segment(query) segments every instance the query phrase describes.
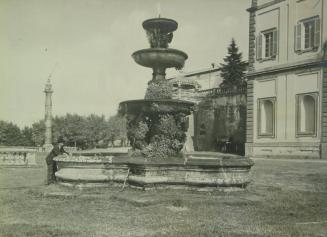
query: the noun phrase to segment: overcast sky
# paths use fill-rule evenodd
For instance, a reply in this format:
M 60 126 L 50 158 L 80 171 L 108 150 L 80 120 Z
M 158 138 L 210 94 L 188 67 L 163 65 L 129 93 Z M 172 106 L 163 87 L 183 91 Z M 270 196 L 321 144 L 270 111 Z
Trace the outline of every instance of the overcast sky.
M 151 78 L 152 71 L 136 64 L 130 56 L 134 51 L 149 47 L 144 30 L 141 25 L 144 20 L 158 16 L 158 4 L 162 17 L 175 19 L 179 24 L 170 47 L 180 49 L 187 53 L 189 57 L 183 70 L 187 72 L 210 67 L 211 62 L 220 63 L 227 52 L 227 47 L 232 37 L 234 37 L 246 60 L 248 53 L 248 24 L 249 18 L 246 8 L 250 7 L 250 0 L 64 0 L 0 0 L 0 120 L 12 121 L 20 126 L 30 125 L 44 117 L 44 86 L 50 73 L 53 71 L 51 80 L 53 87 L 53 115 L 62 115 L 73 112 L 81 115 L 96 114 L 103 114 L 108 117 L 116 113 L 120 101 L 143 98 L 147 83 Z M 171 68 L 167 73 L 171 76 L 178 74 Z

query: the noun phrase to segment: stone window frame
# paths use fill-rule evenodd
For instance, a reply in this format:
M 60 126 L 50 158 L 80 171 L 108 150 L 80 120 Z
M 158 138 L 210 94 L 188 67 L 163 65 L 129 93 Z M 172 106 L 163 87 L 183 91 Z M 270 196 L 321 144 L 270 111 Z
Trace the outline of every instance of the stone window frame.
M 256 59 L 258 62 L 262 62 L 270 60 L 276 60 L 278 53 L 278 46 L 279 48 L 278 39 L 279 35 L 278 33 L 278 29 L 277 27 L 273 27 L 259 32 L 258 36 L 256 38 Z M 272 53 L 270 55 L 266 56 L 266 35 L 267 35 L 270 34 L 272 35 L 271 43 L 272 41 L 271 46 L 272 47 L 269 51 Z
M 295 127 L 296 137 L 317 137 L 318 125 L 318 115 L 319 97 L 319 93 L 317 92 L 308 92 L 306 93 L 299 93 L 295 95 L 296 106 L 295 111 Z M 307 96 L 308 95 L 314 98 L 315 103 L 314 112 L 314 131 L 312 132 L 303 132 L 299 131 L 299 127 L 300 117 L 299 112 L 300 114 L 299 106 L 300 106 L 299 102 L 301 97 Z
M 277 123 L 276 115 L 276 111 L 277 111 L 276 107 L 276 102 L 277 100 L 275 95 L 274 97 L 270 97 L 258 98 L 257 101 L 257 138 L 275 138 L 276 136 L 276 121 Z M 273 106 L 273 116 L 272 120 L 273 124 L 272 129 L 272 133 L 262 133 L 261 130 L 261 105 L 263 101 L 268 101 L 272 102 Z
M 320 41 L 321 35 L 321 20 L 319 15 L 299 20 L 296 24 L 294 28 L 294 50 L 297 54 L 301 54 L 307 52 L 317 51 L 321 43 Z M 310 47 L 305 48 L 305 28 L 304 24 L 306 24 L 307 23 L 311 23 L 314 25 L 313 34 L 313 38 L 311 39 L 312 45 L 310 45 Z

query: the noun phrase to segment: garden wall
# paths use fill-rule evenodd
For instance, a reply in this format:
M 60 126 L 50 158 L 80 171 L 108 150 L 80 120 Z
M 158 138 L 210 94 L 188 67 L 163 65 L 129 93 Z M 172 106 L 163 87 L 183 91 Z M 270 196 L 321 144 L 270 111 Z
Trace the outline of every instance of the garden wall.
M 216 151 L 234 153 L 244 155 L 244 149 L 246 130 L 246 93 L 234 94 L 212 97 L 208 97 L 199 103 L 197 111 L 195 113 L 195 136 L 194 142 L 195 150 L 200 151 Z
M 47 180 L 47 167 L 45 159 L 47 154 L 46 152 L 38 152 L 34 150 L 14 149 L 9 150 L 0 150 L 0 189 L 13 188 L 29 187 L 34 186 L 45 185 Z

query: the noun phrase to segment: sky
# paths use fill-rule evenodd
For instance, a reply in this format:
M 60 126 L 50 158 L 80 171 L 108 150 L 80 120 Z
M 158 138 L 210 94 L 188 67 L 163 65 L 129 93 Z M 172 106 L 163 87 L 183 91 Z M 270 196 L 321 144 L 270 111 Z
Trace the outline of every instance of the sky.
M 158 16 L 175 19 L 179 24 L 170 47 L 185 51 L 189 55 L 183 71 L 188 72 L 208 68 L 212 63 L 221 64 L 227 53 L 227 48 L 232 38 L 234 38 L 246 61 L 248 53 L 248 28 L 249 16 L 245 9 L 250 7 L 251 0 L 0 0 L 0 120 L 10 121 L 21 127 L 29 125 L 44 118 L 44 104 L 45 100 L 44 87 L 50 74 L 54 92 L 52 96 L 54 117 L 68 113 L 84 115 L 95 114 L 109 116 L 115 115 L 120 101 L 143 98 L 147 84 L 152 76 L 152 70 L 138 65 L 133 60 L 131 55 L 134 51 L 149 47 L 145 32 L 141 25 L 144 20 Z M 168 69 L 167 78 L 179 73 L 174 69 Z

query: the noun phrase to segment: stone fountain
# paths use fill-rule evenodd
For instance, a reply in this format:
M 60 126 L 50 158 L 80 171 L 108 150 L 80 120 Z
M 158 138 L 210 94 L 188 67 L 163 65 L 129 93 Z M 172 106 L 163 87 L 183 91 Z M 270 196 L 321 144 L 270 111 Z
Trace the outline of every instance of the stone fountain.
M 168 48 L 169 44 L 172 40 L 173 36 L 173 32 L 177 29 L 178 23 L 172 19 L 160 18 L 154 18 L 143 21 L 143 27 L 146 31 L 147 36 L 150 44 L 150 48 L 136 51 L 132 55 L 136 63 L 142 66 L 152 68 L 153 72 L 152 80 L 148 84 L 148 86 L 144 100 L 135 100 L 122 102 L 120 105 L 120 113 L 127 116 L 128 126 L 128 137 L 131 142 L 133 150 L 132 155 L 141 156 L 154 159 L 178 156 L 185 142 L 186 137 L 185 134 L 187 126 L 186 116 L 190 114 L 195 104 L 190 102 L 172 99 L 173 95 L 173 86 L 165 79 L 165 72 L 167 68 L 172 68 L 181 69 L 184 65 L 184 63 L 187 58 L 187 54 L 179 50 Z
M 136 51 L 132 55 L 135 62 L 142 66 L 152 68 L 153 73 L 146 92 L 145 98 L 140 100 L 133 100 L 121 102 L 118 111 L 128 119 L 128 137 L 132 147 L 129 153 L 119 153 L 107 152 L 99 154 L 83 152 L 76 153 L 69 157 L 61 156 L 56 158 L 59 170 L 55 175 L 61 184 L 72 186 L 97 186 L 126 185 L 143 189 L 160 188 L 177 188 L 203 190 L 230 189 L 243 189 L 250 181 L 249 172 L 253 164 L 252 160 L 241 156 L 211 152 L 202 152 L 182 153 L 183 147 L 186 141 L 186 133 L 188 126 L 186 117 L 194 110 L 194 103 L 180 100 L 172 99 L 174 86 L 165 79 L 165 72 L 167 68 L 182 69 L 188 56 L 185 52 L 167 47 L 172 40 L 174 31 L 178 28 L 177 22 L 171 19 L 161 18 L 154 18 L 143 21 L 143 28 L 145 29 L 151 48 Z

